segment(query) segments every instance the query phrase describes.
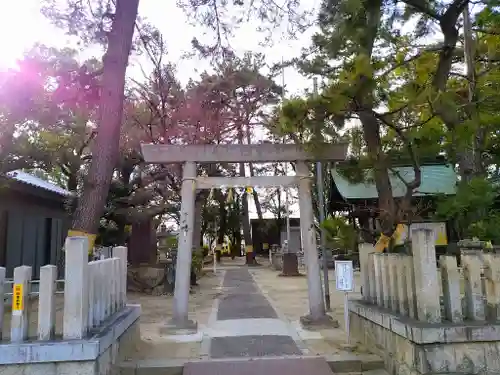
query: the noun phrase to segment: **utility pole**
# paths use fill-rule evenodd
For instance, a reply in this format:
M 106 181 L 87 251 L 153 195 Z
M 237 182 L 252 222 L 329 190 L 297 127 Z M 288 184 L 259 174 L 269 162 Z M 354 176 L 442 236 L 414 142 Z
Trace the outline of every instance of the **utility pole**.
M 286 229 L 287 247 L 286 251 L 289 252 L 290 250 L 290 243 L 291 231 L 290 222 L 289 199 L 289 187 L 285 187 L 285 198 L 286 220 Z M 285 83 L 284 64 L 284 60 L 282 57 L 282 72 L 281 76 L 282 80 L 282 102 L 284 101 L 285 95 Z M 285 162 L 284 167 L 285 165 L 285 175 L 289 174 L 288 173 L 288 162 Z M 283 138 L 283 142 L 285 142 L 285 138 Z
M 316 161 L 317 179 L 318 208 L 319 213 L 320 227 L 320 244 L 322 252 L 323 273 L 324 289 L 324 299 L 326 311 L 331 311 L 331 306 L 329 286 L 328 261 L 326 251 L 326 240 L 324 231 L 322 224 L 325 220 L 324 188 L 322 161 Z M 317 78 L 315 76 L 313 82 L 313 89 L 314 95 L 318 95 L 318 85 Z M 317 124 L 317 131 L 318 141 L 322 139 L 320 124 Z

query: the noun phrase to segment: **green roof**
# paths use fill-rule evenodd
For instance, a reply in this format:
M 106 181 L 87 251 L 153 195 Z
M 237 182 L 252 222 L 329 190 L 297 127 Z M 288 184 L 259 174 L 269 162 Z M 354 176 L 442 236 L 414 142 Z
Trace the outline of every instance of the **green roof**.
M 441 194 L 450 195 L 454 195 L 456 191 L 457 176 L 453 168 L 448 165 L 424 165 L 420 167 L 422 176 L 420 187 L 414 192 L 413 196 L 437 195 Z M 373 172 L 368 170 L 368 181 L 359 183 L 355 183 L 351 182 L 334 168 L 331 171 L 332 177 L 340 194 L 345 199 L 369 199 L 378 198 L 378 195 L 375 184 L 370 176 Z M 389 173 L 394 197 L 403 197 L 406 191 L 406 186 L 396 174 L 389 171 Z M 414 172 L 413 167 L 393 167 L 406 182 L 411 182 L 414 177 Z

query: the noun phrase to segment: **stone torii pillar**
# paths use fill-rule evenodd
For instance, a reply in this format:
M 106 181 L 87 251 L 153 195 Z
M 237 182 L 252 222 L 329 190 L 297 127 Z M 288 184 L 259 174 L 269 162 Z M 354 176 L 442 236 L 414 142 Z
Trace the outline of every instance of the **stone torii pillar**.
M 180 329 L 193 330 L 197 330 L 197 322 L 188 319 L 188 308 L 190 285 L 190 277 L 192 256 L 192 252 L 195 209 L 196 180 L 197 172 L 196 163 L 192 162 L 185 162 L 183 166 L 183 177 L 181 191 L 181 206 L 180 225 L 178 241 L 178 247 L 176 267 L 174 296 L 173 305 L 173 315 L 172 320 L 167 324 L 166 331 Z

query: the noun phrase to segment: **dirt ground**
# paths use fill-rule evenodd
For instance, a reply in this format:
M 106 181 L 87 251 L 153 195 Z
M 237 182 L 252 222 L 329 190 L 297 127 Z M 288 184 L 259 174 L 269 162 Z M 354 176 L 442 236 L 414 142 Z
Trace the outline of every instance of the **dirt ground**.
M 201 341 L 180 343 L 178 342 L 172 342 L 168 336 L 160 334 L 160 329 L 172 316 L 172 312 L 173 296 L 154 296 L 136 293 L 128 293 L 128 302 L 133 303 L 140 304 L 142 309 L 140 321 L 141 341 L 137 346 L 133 360 L 176 358 L 200 358 Z M 200 328 L 207 325 L 215 301 L 221 293 L 220 289 L 221 281 L 220 275 L 214 275 L 211 270 L 206 270 L 203 277 L 199 281 L 199 286 L 195 287 L 190 297 L 189 306 L 189 317 L 197 322 Z

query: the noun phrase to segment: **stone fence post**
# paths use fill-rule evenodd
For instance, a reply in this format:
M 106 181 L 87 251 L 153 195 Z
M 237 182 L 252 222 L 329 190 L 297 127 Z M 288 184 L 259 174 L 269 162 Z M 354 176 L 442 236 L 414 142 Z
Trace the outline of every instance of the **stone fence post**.
M 483 254 L 485 270 L 484 271 L 486 281 L 485 286 L 486 286 L 485 290 L 487 305 L 487 317 L 489 320 L 496 321 L 500 320 L 500 254 Z
M 370 243 L 361 243 L 358 247 L 360 266 L 363 299 L 366 301 L 371 301 L 370 288 L 370 282 L 374 282 L 374 280 L 370 280 L 370 263 L 369 254 L 373 252 L 375 247 Z
M 375 253 L 370 253 L 368 256 L 369 287 L 370 291 L 369 292 L 369 301 L 374 304 L 377 304 L 377 281 L 375 271 L 375 259 L 376 261 Z
M 47 265 L 40 268 L 39 300 L 38 317 L 38 340 L 46 341 L 53 339 L 55 333 L 56 315 L 55 295 L 56 291 L 57 267 L 54 265 Z
M 63 339 L 83 339 L 87 333 L 88 307 L 89 302 L 88 299 L 88 241 L 87 237 L 78 237 L 67 237 L 65 243 L 65 277 L 64 300 L 63 335 Z
M 417 319 L 417 311 L 416 302 L 417 304 L 416 295 L 415 277 L 414 264 L 414 260 L 413 256 L 404 256 L 403 259 L 405 275 L 406 282 L 406 286 L 408 302 L 408 317 Z
M 397 272 L 398 268 L 398 254 L 387 254 L 387 258 L 388 267 L 387 271 L 389 278 L 389 291 L 390 307 L 393 312 L 398 313 L 399 311 L 399 301 L 403 297 L 399 295 L 398 282 Z
M 13 287 L 12 308 L 11 331 L 11 342 L 16 343 L 22 342 L 28 339 L 29 317 L 29 294 L 31 286 L 32 272 L 32 268 L 28 266 L 21 266 L 14 269 L 14 282 Z
M 471 251 L 463 250 L 461 256 L 462 269 L 463 269 L 466 312 L 466 317 L 471 320 L 476 321 L 481 321 L 485 319 L 485 311 L 483 301 L 483 291 L 481 275 L 482 262 L 481 255 L 476 251 Z
M 128 264 L 127 256 L 128 248 L 123 246 L 118 246 L 113 249 L 113 257 L 118 258 L 119 260 L 119 268 L 118 283 L 117 290 L 118 288 L 117 304 L 117 308 L 120 309 L 126 304 L 127 296 L 127 262 Z
M 375 292 L 376 297 L 374 298 L 375 302 L 378 306 L 383 307 L 384 305 L 384 300 L 385 296 L 384 295 L 383 284 L 384 277 L 383 258 L 383 254 L 379 253 L 373 253 L 374 267 L 374 271 L 375 279 L 374 279 L 376 291 Z
M 413 261 L 417 302 L 418 320 L 433 323 L 441 322 L 440 289 L 438 273 L 436 261 L 435 240 L 435 236 L 433 231 L 428 229 L 416 229 L 412 231 L 412 241 Z
M 461 322 L 463 319 L 460 286 L 460 276 L 457 264 L 457 258 L 453 255 L 442 255 L 439 260 L 441 271 L 444 306 L 445 317 L 452 322 Z
M 4 304 L 5 286 L 6 270 L 4 267 L 0 267 L 0 340 L 2 340 L 3 336 L 3 330 L 4 310 Z

